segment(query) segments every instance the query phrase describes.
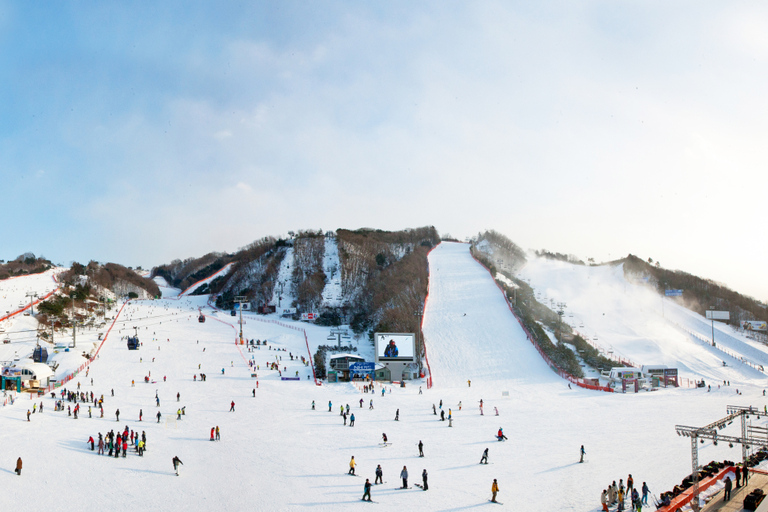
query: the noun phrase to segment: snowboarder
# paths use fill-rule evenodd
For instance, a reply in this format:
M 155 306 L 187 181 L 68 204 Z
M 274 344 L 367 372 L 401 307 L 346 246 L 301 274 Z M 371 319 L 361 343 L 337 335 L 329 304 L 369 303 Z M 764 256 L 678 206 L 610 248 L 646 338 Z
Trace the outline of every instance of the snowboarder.
M 497 483 L 497 479 L 494 479 L 493 482 L 491 490 L 492 492 L 492 497 L 491 502 L 497 503 L 496 498 L 498 491 L 499 493 L 499 488 Z
M 424 457 L 423 450 L 423 444 L 421 440 L 420 440 L 418 444 L 419 453 L 419 457 Z
M 368 478 L 366 481 L 364 485 L 364 494 L 362 498 L 363 501 L 369 501 L 370 503 L 371 499 L 371 488 L 372 486 Z M 367 496 L 367 500 L 366 500 L 366 496 Z
M 161 418 L 161 416 L 162 416 L 160 411 L 158 411 L 156 416 L 157 418 L 157 423 L 159 423 Z
M 235 410 L 235 402 L 233 401 L 232 400 L 231 405 L 230 412 L 234 412 Z
M 386 444 L 387 444 L 387 439 L 388 441 L 386 433 L 382 433 L 383 443 Z
M 583 445 L 581 445 L 580 452 L 580 463 L 583 463 L 584 461 L 585 450 Z M 631 475 L 630 476 L 631 478 Z
M 427 471 L 425 468 L 422 473 L 423 490 L 425 491 L 428 490 L 428 481 L 427 483 L 428 477 Z
M 177 392 L 177 402 L 181 401 L 180 400 L 180 394 L 181 393 Z
M 210 441 L 214 441 L 215 427 L 212 427 L 211 430 L 210 437 Z
M 175 456 L 172 460 L 173 466 L 177 477 L 179 475 L 178 465 L 183 465 L 183 462 L 177 457 L 179 456 Z
M 220 440 L 220 431 L 219 426 L 216 426 L 215 429 L 215 437 L 217 441 Z
M 17 460 L 16 465 L 16 467 L 15 471 L 18 476 L 20 476 L 22 469 L 22 460 L 20 456 Z
M 488 453 L 489 449 L 487 448 L 484 449 L 481 459 L 480 464 L 488 464 Z
M 501 427 L 500 427 L 497 434 L 497 439 L 498 441 L 507 440 L 507 438 L 503 433 L 503 431 Z
M 311 409 L 314 410 L 315 410 L 315 401 L 313 400 L 312 402 Z
M 468 387 L 471 387 L 471 380 L 466 381 L 468 382 Z
M 441 415 L 440 413 L 441 418 L 440 421 L 445 421 L 445 411 L 443 410 L 441 410 Z
M 396 410 L 395 421 L 399 421 L 399 409 Z
M 383 469 L 382 471 L 381 465 L 378 465 L 375 472 L 376 477 L 375 481 L 375 485 L 379 483 L 383 484 Z
M 408 476 L 408 472 L 406 466 L 404 466 L 403 469 L 400 474 L 400 478 L 402 479 L 402 483 L 403 483 L 402 489 L 407 489 L 408 487 L 407 482 Z
M 350 461 L 349 464 L 349 468 L 348 474 L 353 475 L 355 475 L 355 469 L 356 463 L 354 459 L 354 456 L 352 456 Z
M 330 400 L 328 404 L 329 406 L 329 412 L 331 412 L 332 408 L 332 403 Z
M 354 426 L 355 418 L 354 414 L 353 412 L 350 416 L 350 427 L 352 427 Z

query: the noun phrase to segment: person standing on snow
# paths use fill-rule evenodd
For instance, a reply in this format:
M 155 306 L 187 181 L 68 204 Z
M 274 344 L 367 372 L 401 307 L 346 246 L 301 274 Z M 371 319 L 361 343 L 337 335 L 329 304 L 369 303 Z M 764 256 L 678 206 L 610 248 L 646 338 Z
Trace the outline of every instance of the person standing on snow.
M 231 405 L 230 412 L 234 412 L 235 410 L 235 402 L 233 401 L 232 400 Z
M 578 462 L 582 463 L 584 462 L 585 450 L 583 445 L 581 445 L 580 452 L 580 461 Z
M 87 442 L 88 443 L 90 444 L 90 450 L 93 451 L 94 451 L 94 440 L 92 436 L 90 436 Z
M 364 494 L 362 498 L 363 501 L 367 501 L 371 502 L 371 488 L 372 486 L 368 478 L 366 481 L 364 485 Z M 366 500 L 366 496 L 369 498 Z
M 489 449 L 487 448 L 484 449 L 481 459 L 480 464 L 488 464 L 488 453 Z
M 215 429 L 215 438 L 217 441 L 220 440 L 220 431 L 219 426 L 216 426 Z
M 183 465 L 183 462 L 177 457 L 179 456 L 175 456 L 172 460 L 173 466 L 177 477 L 179 475 L 178 465 Z
M 15 471 L 18 476 L 20 476 L 22 469 L 22 460 L 20 456 L 17 460 L 16 465 L 16 467 Z
M 376 478 L 374 484 L 378 484 L 379 483 L 383 484 L 383 471 L 381 467 L 381 465 L 378 465 L 375 471 Z
M 423 450 L 423 444 L 421 440 L 420 440 L 418 444 L 419 453 L 419 457 L 424 457 Z
M 394 419 L 395 421 L 399 421 L 399 408 L 396 410 L 396 414 Z
M 159 423 L 162 415 L 161 415 L 160 411 L 158 411 L 156 416 L 157 418 L 157 423 Z
M 402 483 L 403 483 L 402 489 L 407 489 L 408 487 L 407 483 L 408 475 L 407 467 L 405 466 L 404 465 L 403 469 L 400 474 L 400 478 L 402 479 Z
M 607 490 L 603 489 L 600 500 L 603 512 L 607 512 L 609 511 L 608 506 L 608 495 Z
M 425 468 L 422 473 L 423 489 L 424 491 L 428 490 L 428 476 L 427 471 Z
M 497 479 L 494 479 L 493 482 L 491 490 L 492 492 L 492 497 L 491 502 L 497 503 L 496 498 L 498 491 L 499 493 L 499 488 L 497 483 Z
M 350 416 L 350 427 L 353 427 L 354 425 L 355 420 L 355 416 L 353 412 Z
M 215 427 L 212 427 L 211 430 L 210 437 L 210 441 L 214 441 Z
M 350 461 L 349 464 L 349 468 L 348 474 L 353 475 L 355 475 L 355 469 L 356 463 L 354 459 L 354 456 L 352 456 Z

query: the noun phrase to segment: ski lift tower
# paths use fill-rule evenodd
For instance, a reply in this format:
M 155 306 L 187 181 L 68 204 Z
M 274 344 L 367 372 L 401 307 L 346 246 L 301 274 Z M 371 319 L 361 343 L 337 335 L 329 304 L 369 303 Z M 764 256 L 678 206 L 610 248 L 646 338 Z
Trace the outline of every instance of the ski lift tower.
M 26 293 L 26 296 L 29 297 L 30 303 L 30 312 L 31 316 L 34 316 L 34 306 L 33 299 L 38 297 L 38 296 L 37 292 L 33 292 L 31 291 Z
M 347 329 L 344 329 L 337 326 L 330 329 L 330 333 L 328 339 L 333 339 L 334 336 L 337 340 L 337 346 L 341 348 L 341 342 L 342 338 L 349 339 L 350 337 Z
M 243 304 L 248 303 L 245 296 L 235 296 L 235 302 L 239 304 L 239 324 L 240 328 L 239 335 L 239 341 L 241 345 L 244 344 L 243 331 L 243 327 L 242 329 L 243 323 L 242 314 L 243 308 Z
M 416 330 L 416 334 L 417 360 L 419 364 L 419 369 L 421 369 L 421 359 L 422 349 L 420 341 L 421 328 L 423 323 L 424 309 L 423 303 L 419 303 L 419 304 L 414 314 L 416 316 L 420 319 Z
M 728 416 L 702 427 L 696 427 L 676 425 L 675 430 L 679 436 L 691 438 L 692 471 L 694 491 L 692 495 L 691 506 L 694 511 L 699 511 L 699 474 L 700 468 L 698 458 L 698 440 L 703 444 L 705 439 L 712 440 L 715 446 L 719 441 L 728 442 L 731 448 L 735 444 L 741 444 L 743 466 L 747 471 L 747 450 L 753 446 L 766 446 L 766 428 L 750 426 L 748 433 L 746 422 L 750 414 L 754 414 L 759 420 L 761 414 L 758 409 L 752 406 L 732 406 L 728 405 L 726 411 Z M 731 436 L 718 434 L 718 431 L 733 423 L 734 418 L 741 418 L 741 436 Z M 754 437 L 755 433 L 761 437 Z

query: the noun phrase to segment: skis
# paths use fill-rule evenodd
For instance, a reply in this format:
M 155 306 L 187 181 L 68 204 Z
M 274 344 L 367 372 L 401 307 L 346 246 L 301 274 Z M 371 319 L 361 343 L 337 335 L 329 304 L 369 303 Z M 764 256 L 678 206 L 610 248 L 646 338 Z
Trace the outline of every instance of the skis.
M 369 498 L 369 500 L 361 499 L 361 501 L 366 502 L 374 503 L 378 503 L 378 502 L 370 500 Z
M 499 501 L 493 501 L 489 499 L 488 502 L 497 504 L 502 505 L 503 505 L 503 503 Z
M 379 446 L 384 447 L 390 446 L 393 443 L 389 442 L 385 442 L 387 443 L 379 443 Z

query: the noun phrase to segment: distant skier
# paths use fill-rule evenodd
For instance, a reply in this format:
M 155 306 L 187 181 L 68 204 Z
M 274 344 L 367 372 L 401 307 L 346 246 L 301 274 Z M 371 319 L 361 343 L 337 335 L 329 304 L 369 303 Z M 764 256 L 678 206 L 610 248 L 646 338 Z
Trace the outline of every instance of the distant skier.
M 488 455 L 489 449 L 487 448 L 484 449 L 481 459 L 480 464 L 488 464 Z
M 468 382 L 468 387 L 471 387 L 471 380 L 466 381 Z
M 220 439 L 220 431 L 219 426 L 216 426 L 215 429 L 215 437 L 216 441 L 219 441 Z
M 388 440 L 386 433 L 382 433 L 382 435 L 383 443 L 386 444 Z
M 353 412 L 350 416 L 350 427 L 353 427 L 354 425 L 355 420 L 355 416 Z
M 234 412 L 235 410 L 235 402 L 233 401 L 232 400 L 231 405 L 230 412 Z
M 90 450 L 93 451 L 94 451 L 95 446 L 95 442 L 92 436 L 90 436 L 87 442 L 90 444 Z
M 371 488 L 372 486 L 368 478 L 366 481 L 364 485 L 364 494 L 362 498 L 363 501 L 369 501 L 370 503 L 371 499 Z M 367 496 L 367 500 L 366 500 L 366 496 Z
M 582 463 L 584 462 L 585 450 L 583 445 L 581 445 L 580 452 L 580 461 L 578 462 Z
M 363 402 L 365 401 L 361 398 L 359 402 L 360 406 L 361 409 L 363 406 Z
M 177 392 L 177 402 L 181 401 L 180 400 L 180 394 L 181 393 Z
M 356 463 L 354 459 L 354 456 L 352 456 L 350 461 L 349 464 L 349 468 L 348 474 L 353 475 L 355 475 L 355 469 Z
M 493 482 L 491 490 L 492 492 L 492 497 L 491 501 L 495 503 L 497 502 L 496 499 L 497 493 L 499 492 L 499 488 L 497 483 L 497 479 L 494 479 Z
M 443 410 L 441 410 L 440 417 L 441 417 L 441 421 L 445 421 L 445 411 Z
M 20 456 L 17 460 L 16 465 L 16 467 L 15 471 L 18 476 L 20 476 L 22 469 L 22 460 Z
M 435 404 L 433 404 L 433 414 L 436 415 L 437 415 L 436 408 Z
M 494 407 L 495 416 L 499 416 L 499 413 L 497 407 Z
M 374 484 L 378 484 L 379 483 L 383 484 L 383 471 L 381 467 L 381 465 L 378 465 L 375 471 L 376 478 Z
M 119 409 L 117 409 L 115 414 L 116 416 L 116 421 L 120 422 L 119 421 L 119 417 L 120 413 Z
M 399 407 L 396 411 L 395 419 L 393 420 L 398 421 L 399 421 Z
M 422 477 L 423 487 L 422 487 L 424 491 L 428 490 L 428 476 L 427 471 L 425 468 L 422 473 Z
M 178 467 L 179 465 L 183 465 L 183 462 L 177 457 L 179 456 L 175 456 L 172 460 L 174 469 L 177 477 L 178 475 L 179 477 L 179 471 Z
M 497 433 L 497 439 L 498 441 L 507 440 L 507 438 L 503 433 L 503 431 L 501 427 L 500 428 Z
M 403 486 L 402 484 L 402 489 L 407 489 L 408 487 L 407 483 L 408 477 L 408 472 L 406 466 L 404 466 L 403 469 L 400 474 L 400 478 L 402 479 Z
M 424 457 L 423 450 L 423 444 L 421 440 L 420 440 L 418 444 L 419 453 L 419 457 Z
M 329 406 L 329 407 L 328 411 L 331 412 L 332 408 L 332 403 L 330 400 L 328 404 Z
M 215 427 L 213 427 L 211 428 L 210 437 L 210 441 L 214 441 Z
M 157 423 L 159 423 L 161 418 L 161 416 L 162 416 L 160 411 L 158 411 L 156 416 L 157 418 Z
M 314 410 L 315 410 L 315 401 L 313 400 L 311 405 L 311 409 Z

